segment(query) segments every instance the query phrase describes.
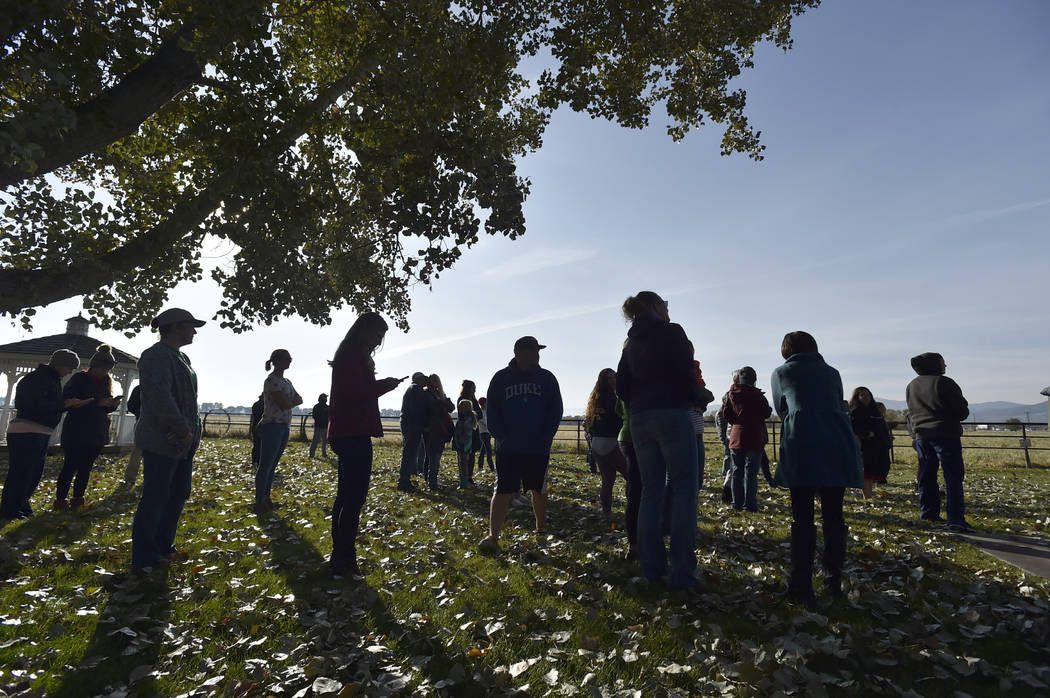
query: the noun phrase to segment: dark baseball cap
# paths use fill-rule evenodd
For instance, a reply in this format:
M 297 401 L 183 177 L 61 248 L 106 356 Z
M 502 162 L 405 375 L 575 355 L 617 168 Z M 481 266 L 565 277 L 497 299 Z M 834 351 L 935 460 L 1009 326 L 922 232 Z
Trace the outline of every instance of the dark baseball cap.
M 531 336 L 524 336 L 515 341 L 514 350 L 515 353 L 526 350 L 538 350 L 546 348 L 546 345 L 541 345 L 535 337 Z
M 162 312 L 152 320 L 151 327 L 158 328 L 177 323 L 187 322 L 198 328 L 203 326 L 206 322 L 196 319 L 189 311 L 179 308 L 169 308 Z

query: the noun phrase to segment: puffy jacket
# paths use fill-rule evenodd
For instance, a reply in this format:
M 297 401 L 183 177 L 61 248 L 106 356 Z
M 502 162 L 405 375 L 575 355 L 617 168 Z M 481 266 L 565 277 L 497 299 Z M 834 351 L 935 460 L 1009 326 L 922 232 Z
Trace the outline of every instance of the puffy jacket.
M 374 369 L 366 356 L 358 349 L 352 347 L 337 355 L 332 364 L 332 382 L 330 392 L 330 406 L 328 436 L 330 440 L 342 437 L 354 437 L 363 436 L 380 437 L 384 434 L 378 404 L 378 398 L 393 388 L 383 388 L 375 377 Z
M 489 431 L 496 440 L 498 451 L 535 454 L 549 452 L 561 420 L 563 407 L 560 388 L 556 379 L 550 371 L 539 367 L 527 372 L 521 371 L 513 359 L 508 366 L 495 374 L 490 382 L 487 392 L 487 411 Z
M 653 313 L 644 313 L 634 319 L 617 368 L 617 394 L 626 404 L 630 414 L 652 409 L 673 408 L 692 408 L 700 402 L 699 386 L 694 368 L 692 349 L 684 331 L 680 325 L 663 321 Z
M 21 379 L 16 386 L 15 397 L 16 418 L 33 422 L 52 429 L 57 426 L 65 409 L 62 394 L 61 378 L 58 372 L 46 364 L 40 364 L 37 368 Z
M 728 441 L 729 448 L 734 450 L 755 451 L 763 449 L 767 439 L 765 420 L 772 414 L 772 408 L 760 389 L 744 384 L 733 384 L 728 393 L 728 398 L 723 407 L 725 420 L 732 425 Z
M 968 403 L 957 383 L 952 379 L 941 374 L 942 356 L 934 353 L 926 353 L 912 358 L 911 363 L 918 376 L 910 382 L 906 389 L 909 429 L 916 438 L 932 438 L 950 436 L 960 436 L 962 432 L 961 424 L 969 415 Z

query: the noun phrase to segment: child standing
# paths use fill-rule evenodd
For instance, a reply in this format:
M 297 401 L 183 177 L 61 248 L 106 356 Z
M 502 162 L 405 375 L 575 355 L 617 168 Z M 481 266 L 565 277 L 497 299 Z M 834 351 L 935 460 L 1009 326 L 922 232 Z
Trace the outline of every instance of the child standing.
M 453 446 L 458 458 L 460 489 L 472 489 L 470 478 L 471 462 L 473 450 L 473 437 L 476 421 L 472 403 L 469 399 L 460 399 L 457 408 L 458 417 L 453 434 Z

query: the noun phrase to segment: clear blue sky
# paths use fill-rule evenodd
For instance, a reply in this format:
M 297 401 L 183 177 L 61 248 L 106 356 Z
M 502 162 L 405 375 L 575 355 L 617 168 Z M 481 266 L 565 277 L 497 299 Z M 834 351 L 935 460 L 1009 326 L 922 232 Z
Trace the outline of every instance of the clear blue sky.
M 815 335 L 827 360 L 841 370 L 847 389 L 866 384 L 880 397 L 900 400 L 912 375 L 907 359 L 920 351 L 941 351 L 970 401 L 1007 400 L 1033 404 L 1050 381 L 1050 331 L 1046 323 L 1050 281 L 1050 8 L 1046 0 L 829 2 L 795 21 L 795 48 L 787 54 L 765 46 L 739 84 L 749 90 L 749 115 L 767 147 L 765 162 L 719 157 L 719 128 L 702 129 L 677 145 L 666 136 L 660 116 L 644 131 L 629 131 L 564 110 L 555 115 L 542 149 L 521 163 L 534 188 L 526 206 L 528 233 L 519 241 L 485 239 L 431 289 L 415 289 L 409 334 L 391 331 L 377 360 L 379 374 L 402 376 L 417 370 L 440 373 L 450 393 L 468 376 L 483 386 L 508 359 L 515 337 L 531 333 L 550 346 L 540 358 L 560 379 L 567 408 L 581 408 L 600 368 L 616 365 L 627 328 L 617 308 L 628 294 L 649 288 L 669 297 L 671 315 L 693 339 L 705 376 L 716 395 L 728 387 L 730 370 L 749 363 L 766 386 L 785 330 L 806 329 Z M 188 352 L 200 373 L 201 400 L 246 405 L 259 393 L 269 350 L 285 346 L 295 358 L 288 376 L 309 399 L 328 389 L 326 362 L 355 315 L 341 310 L 333 327 L 317 328 L 293 319 L 241 336 L 208 325 Z M 204 283 L 175 290 L 171 301 L 209 318 L 221 300 L 215 287 Z M 80 304 L 70 300 L 39 312 L 34 334 L 57 334 Z M 93 331 L 135 354 L 154 340 Z M 3 343 L 27 336 L 7 323 L 0 330 Z M 391 393 L 380 404 L 397 408 L 401 395 Z

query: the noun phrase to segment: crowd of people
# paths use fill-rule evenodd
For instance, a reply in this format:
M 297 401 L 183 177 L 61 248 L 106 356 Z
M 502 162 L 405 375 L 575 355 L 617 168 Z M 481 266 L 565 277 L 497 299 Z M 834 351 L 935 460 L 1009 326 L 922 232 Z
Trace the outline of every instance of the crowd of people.
M 832 597 L 840 595 L 847 534 L 843 506 L 845 488 L 861 488 L 866 498 L 889 474 L 891 437 L 882 407 L 867 387 L 857 387 L 846 402 L 839 372 L 825 362 L 812 335 L 798 330 L 784 336 L 780 351 L 785 362 L 772 372 L 769 398 L 757 387 L 758 373 L 748 365 L 734 372 L 714 419 L 725 452 L 720 485 L 724 500 L 737 512 L 759 511 L 758 476 L 761 471 L 768 484 L 789 489 L 791 506 L 791 571 L 786 590 L 790 598 L 810 608 L 816 604 L 812 581 L 816 542 L 815 501 L 820 498 L 825 589 Z M 596 499 L 607 522 L 614 522 L 612 493 L 617 474 L 626 480 L 626 559 L 637 560 L 643 576 L 677 590 L 697 585 L 695 544 L 699 489 L 704 486 L 704 414 L 714 401 L 684 329 L 671 321 L 667 301 L 655 292 L 643 291 L 627 299 L 622 310 L 630 325 L 617 368 L 602 368 L 587 402 L 585 422 L 590 452 L 601 480 Z M 487 466 L 496 475 L 489 507 L 489 529 L 478 545 L 481 552 L 498 555 L 500 535 L 512 500 L 530 492 L 537 535 L 547 534 L 547 473 L 563 407 L 558 380 L 540 364 L 541 343 L 527 335 L 515 341 L 511 361 L 493 376 L 481 398 L 473 381 L 463 380 L 457 400 L 449 399 L 437 374 L 415 373 L 403 397 L 400 419 L 402 450 L 396 488 L 410 494 L 418 489 L 412 478 L 420 474 L 426 488 L 437 492 L 443 451 L 449 443 L 456 454 L 458 488 L 476 489 L 475 470 Z M 132 528 L 132 565 L 139 569 L 186 556 L 175 545 L 182 508 L 191 491 L 193 460 L 201 438 L 196 375 L 183 349 L 205 323 L 183 309 L 170 308 L 152 320 L 159 340 L 139 358 L 140 381 L 127 406 L 136 415 L 135 446 L 122 486 L 133 487 L 141 464 L 143 486 Z M 0 517 L 23 518 L 33 515 L 30 500 L 39 485 L 50 437 L 65 414 L 62 438 L 64 461 L 56 483 L 55 510 L 82 507 L 92 467 L 109 438 L 109 415 L 124 397 L 114 395 L 109 371 L 115 365 L 111 349 L 102 344 L 82 372 L 77 354 L 61 349 L 16 385 L 16 416 L 8 428 L 10 463 L 0 502 Z M 361 575 L 355 542 L 371 481 L 374 438 L 384 436 L 377 400 L 410 378 L 377 378 L 374 356 L 388 329 L 384 318 L 370 311 L 357 317 L 331 359 L 331 389 L 313 406 L 314 430 L 309 457 L 332 450 L 337 460 L 336 496 L 332 506 L 332 550 L 328 561 L 333 576 Z M 941 521 L 938 470 L 944 471 L 949 529 L 972 533 L 964 515 L 960 424 L 968 415 L 967 403 L 940 354 L 926 353 L 911 359 L 917 376 L 907 387 L 909 421 L 919 462 L 917 482 L 922 520 Z M 272 510 L 271 488 L 289 438 L 292 410 L 304 402 L 286 374 L 293 362 L 289 351 L 276 348 L 266 362 L 267 375 L 251 416 L 255 508 L 263 516 Z M 769 471 L 766 421 L 775 412 L 783 424 L 775 475 Z

